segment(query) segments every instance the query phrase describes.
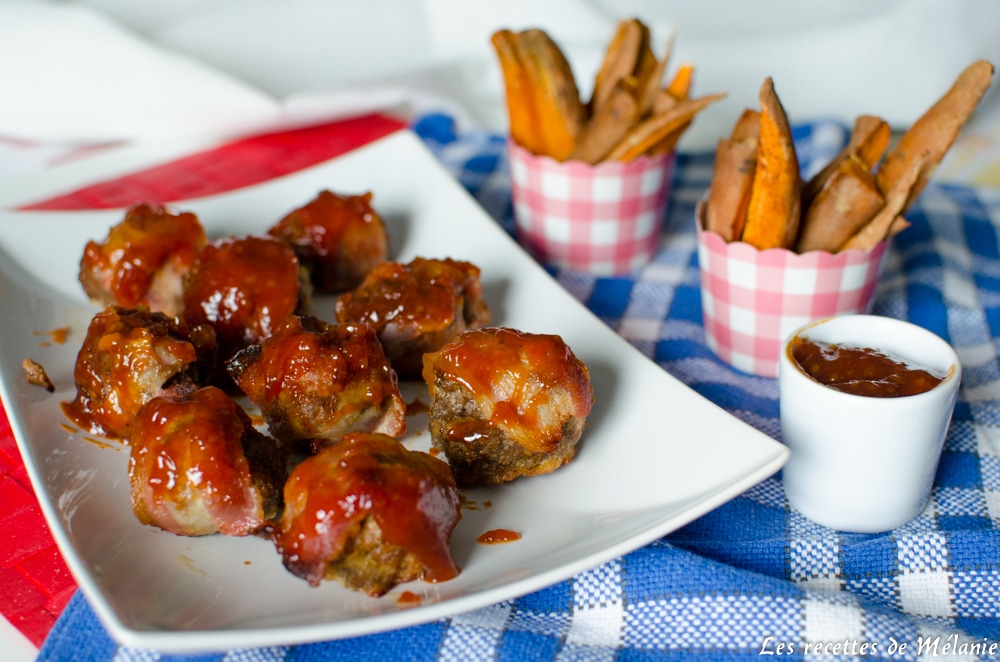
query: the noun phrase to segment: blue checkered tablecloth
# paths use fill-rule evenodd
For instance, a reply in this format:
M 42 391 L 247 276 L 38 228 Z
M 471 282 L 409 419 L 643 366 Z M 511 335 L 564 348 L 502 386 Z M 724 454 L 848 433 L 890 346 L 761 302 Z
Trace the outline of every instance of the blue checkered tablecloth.
M 790 508 L 777 475 L 664 539 L 566 581 L 511 601 L 421 626 L 348 640 L 186 657 L 120 647 L 108 637 L 84 598 L 77 593 L 44 644 L 38 660 L 216 660 L 259 662 L 274 660 L 567 660 L 727 660 L 768 656 L 772 659 L 1000 659 L 1000 362 L 996 337 L 1000 332 L 1000 191 L 931 184 L 908 215 L 913 225 L 893 241 L 878 291 L 873 313 L 911 320 L 951 341 L 961 357 L 965 377 L 928 508 L 912 522 L 886 534 L 845 534 L 816 525 Z M 680 154 L 660 250 L 654 261 L 631 278 L 598 278 L 580 273 L 554 272 L 558 281 L 626 339 L 690 387 L 765 433 L 780 439 L 777 380 L 743 375 L 718 361 L 703 342 L 693 210 L 711 179 L 712 154 Z M 457 132 L 449 117 L 431 115 L 415 123 L 416 131 L 490 214 L 508 230 L 513 229 L 508 172 L 503 138 L 483 132 Z M 797 147 L 806 175 L 836 153 L 847 135 L 843 126 L 819 123 L 796 128 Z

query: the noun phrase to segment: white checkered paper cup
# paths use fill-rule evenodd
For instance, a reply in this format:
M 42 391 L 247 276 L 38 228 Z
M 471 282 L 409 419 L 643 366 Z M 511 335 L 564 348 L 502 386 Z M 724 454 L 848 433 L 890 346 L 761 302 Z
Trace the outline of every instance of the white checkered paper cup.
M 536 156 L 509 140 L 512 195 L 518 241 L 541 263 L 556 267 L 602 275 L 617 275 L 633 271 L 648 263 L 658 248 L 666 202 L 670 188 L 674 154 L 651 157 L 641 157 L 627 162 L 607 161 L 594 165 L 578 161 L 559 162 L 545 156 Z
M 719 234 L 703 230 L 703 202 L 697 212 L 698 253 L 705 338 L 708 346 L 719 358 L 741 371 L 763 377 L 777 377 L 782 342 L 792 331 L 812 321 L 841 314 L 869 312 L 888 245 L 886 240 L 867 251 L 851 250 L 835 253 L 816 251 L 800 254 L 784 249 L 759 250 L 744 242 L 726 242 Z

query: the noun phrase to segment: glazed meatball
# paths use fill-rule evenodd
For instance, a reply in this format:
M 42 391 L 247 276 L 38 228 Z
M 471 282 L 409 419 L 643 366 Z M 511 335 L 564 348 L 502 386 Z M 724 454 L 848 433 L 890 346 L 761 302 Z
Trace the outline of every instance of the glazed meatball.
M 187 279 L 183 295 L 185 320 L 190 324 L 205 324 L 214 328 L 218 339 L 220 361 L 227 360 L 240 350 L 265 339 L 292 314 L 308 307 L 308 288 L 303 288 L 298 260 L 285 242 L 269 237 L 246 236 L 221 238 L 210 243 L 206 246 L 197 265 Z
M 143 309 L 129 309 L 113 306 L 93 316 L 75 364 L 74 375 L 77 392 L 75 399 L 62 405 L 70 419 L 91 433 L 111 438 L 127 438 L 133 417 L 140 407 L 159 393 L 162 388 L 178 383 L 200 383 L 209 379 L 215 359 L 215 337 L 211 328 L 203 326 L 190 327 L 177 319 Z
M 455 577 L 460 573 L 450 553 L 450 537 L 462 514 L 458 491 L 446 463 L 426 453 L 410 450 L 389 436 L 367 433 L 352 433 L 296 466 L 284 487 L 285 508 L 274 539 L 287 569 L 316 587 L 325 579 L 338 580 L 349 588 L 379 597 L 399 583 L 421 579 L 438 583 Z
M 429 426 L 434 446 L 444 452 L 460 487 L 505 483 L 518 477 L 549 473 L 573 459 L 593 402 L 593 393 L 588 370 L 559 336 L 527 333 L 508 328 L 497 327 L 465 331 L 436 352 L 424 356 L 424 376 L 430 393 Z
M 316 292 L 328 293 L 341 292 L 358 286 L 369 271 L 388 257 L 388 236 L 382 219 L 371 206 L 372 193 L 342 196 L 323 189 L 312 201 L 290 212 L 268 231 L 270 235 L 287 241 L 308 270 Z
M 137 413 L 129 439 L 130 455 L 128 467 L 133 511 L 140 521 L 179 535 L 198 536 L 219 533 L 241 537 L 257 531 L 278 516 L 285 473 L 285 459 L 275 442 L 254 428 L 248 415 L 219 388 L 177 386 L 150 400 Z
M 369 323 L 375 328 L 392 365 L 402 379 L 419 380 L 422 372 L 422 358 L 425 353 L 437 350 L 446 342 L 464 330 L 484 326 L 490 322 L 490 312 L 483 298 L 479 268 L 469 263 L 448 259 L 426 259 L 418 257 L 407 264 L 387 262 L 375 268 L 358 288 L 342 295 L 336 301 L 335 310 L 338 321 L 345 323 Z
M 367 325 L 343 325 L 331 324 L 311 316 L 291 316 L 268 339 L 239 352 L 226 366 L 234 382 L 260 410 L 273 435 L 293 446 L 322 445 L 322 440 L 333 440 L 350 431 L 378 432 L 393 436 L 402 436 L 406 429 L 405 417 L 406 405 L 399 391 L 396 377 L 372 328 Z
M 129 308 L 145 306 L 151 310 L 173 316 L 181 315 L 183 280 L 193 267 L 207 242 L 206 234 L 197 216 L 189 212 L 176 213 L 160 205 L 139 203 L 129 209 L 121 223 L 113 227 L 103 242 L 88 241 L 80 265 L 79 281 L 88 297 L 99 306 L 117 305 Z

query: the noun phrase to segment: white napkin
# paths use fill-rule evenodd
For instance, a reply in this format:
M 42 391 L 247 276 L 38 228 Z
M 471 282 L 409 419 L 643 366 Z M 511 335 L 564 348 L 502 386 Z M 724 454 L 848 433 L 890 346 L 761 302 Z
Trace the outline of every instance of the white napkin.
M 137 38 L 100 14 L 85 7 L 38 2 L 10 1 L 0 3 L 0 94 L 5 101 L 0 106 L 0 136 L 45 142 L 100 142 L 141 136 L 160 137 L 197 132 L 232 132 L 271 121 L 278 111 L 276 100 L 235 78 L 222 74 L 187 57 L 161 49 L 143 39 Z

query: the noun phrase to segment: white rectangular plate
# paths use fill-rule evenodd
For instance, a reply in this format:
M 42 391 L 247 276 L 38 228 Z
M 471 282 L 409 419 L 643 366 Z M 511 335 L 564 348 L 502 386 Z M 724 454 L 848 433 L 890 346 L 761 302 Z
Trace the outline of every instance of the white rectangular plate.
M 497 488 L 469 490 L 468 499 L 479 507 L 466 508 L 451 545 L 462 572 L 456 579 L 435 585 L 415 581 L 376 599 L 329 582 L 315 589 L 286 571 L 272 543 L 260 538 L 179 537 L 139 523 L 130 511 L 126 449 L 71 428 L 59 405 L 74 396 L 72 366 L 94 309 L 76 282 L 79 260 L 87 239 L 103 239 L 122 211 L 0 213 L 0 386 L 21 451 L 54 536 L 82 590 L 112 634 L 122 644 L 175 652 L 299 643 L 366 634 L 425 622 L 485 606 L 540 589 L 649 543 L 717 507 L 777 471 L 787 459 L 787 448 L 696 394 L 633 348 L 562 288 L 489 218 L 412 134 L 404 130 L 354 152 L 284 178 L 224 194 L 172 204 L 175 209 L 196 211 L 211 236 L 261 233 L 291 209 L 311 199 L 322 187 L 343 193 L 374 192 L 373 203 L 387 221 L 395 260 L 446 256 L 470 261 L 481 267 L 486 297 L 498 325 L 561 335 L 591 370 L 596 402 L 575 461 L 549 475 L 522 479 Z M 43 364 L 58 390 L 53 394 L 28 383 L 20 365 L 28 356 Z M 520 541 L 496 545 L 477 544 L 479 534 L 499 528 L 520 532 Z M 417 420 L 410 419 L 409 447 L 427 449 L 429 435 Z M 50 331 L 69 327 L 67 343 L 51 343 Z M 332 320 L 332 302 L 320 300 L 315 313 Z M 417 604 L 399 601 L 403 589 L 421 596 Z

